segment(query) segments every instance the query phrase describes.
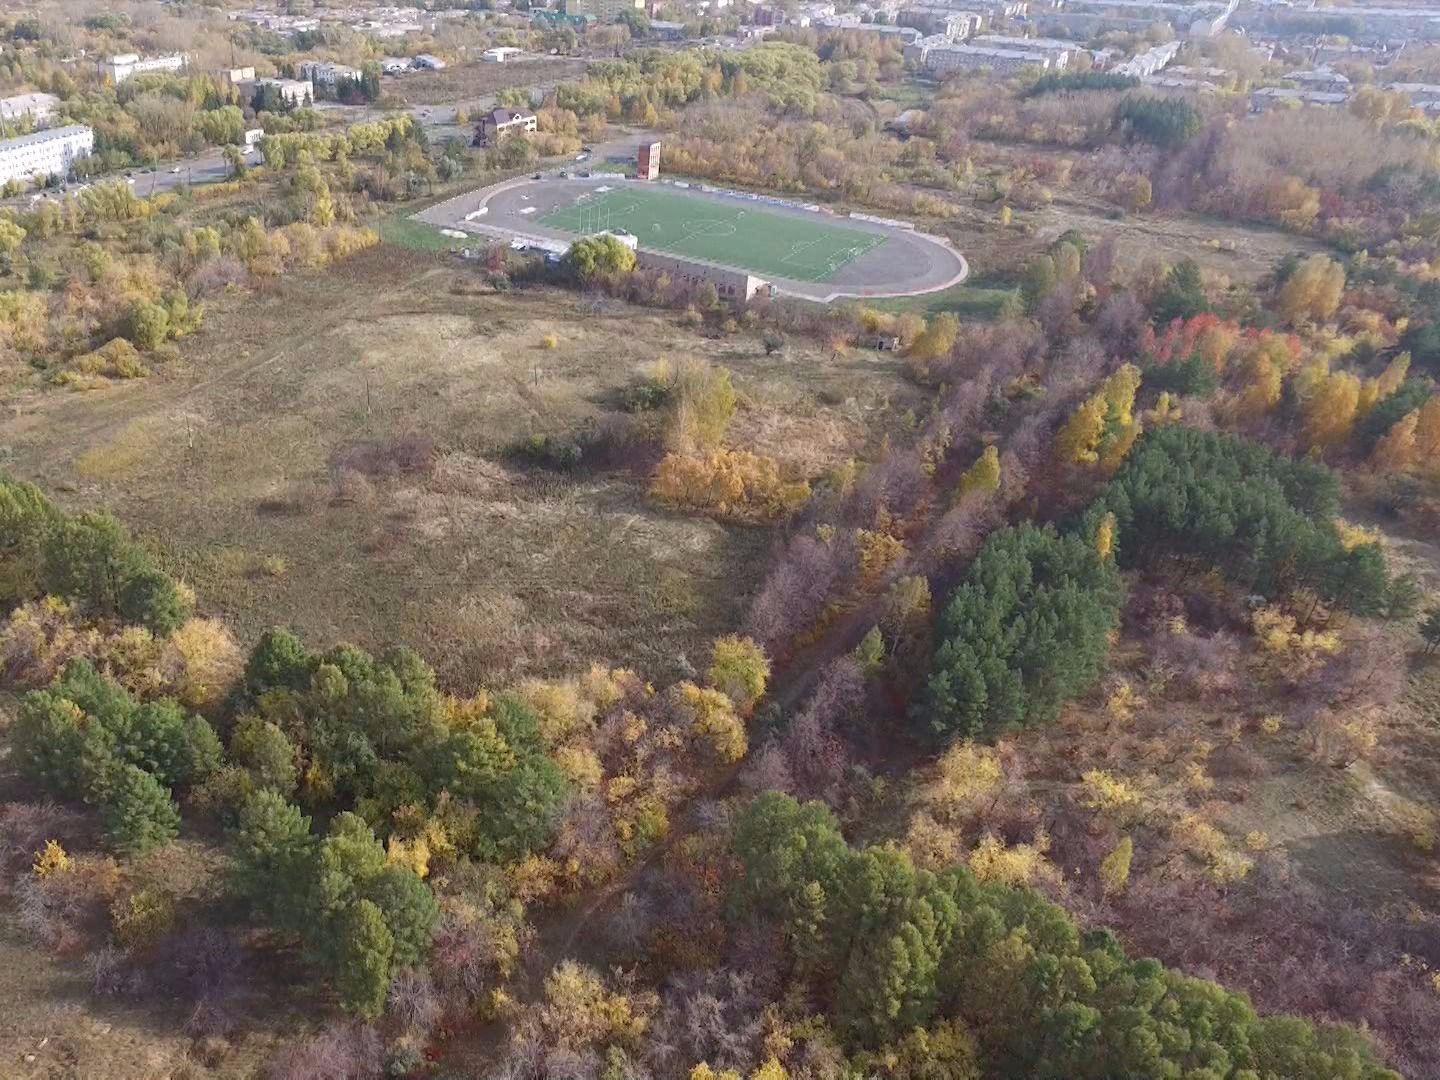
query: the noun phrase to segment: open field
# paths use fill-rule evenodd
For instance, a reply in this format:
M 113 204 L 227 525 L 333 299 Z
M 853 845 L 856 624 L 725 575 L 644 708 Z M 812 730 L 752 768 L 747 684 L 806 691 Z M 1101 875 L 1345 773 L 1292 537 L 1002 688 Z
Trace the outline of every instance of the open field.
M 659 189 L 628 185 L 622 189 L 581 195 L 572 206 L 557 208 L 539 220 L 542 225 L 583 236 L 603 229 L 633 233 L 647 247 L 673 254 L 738 267 L 773 276 L 813 282 L 828 281 L 845 266 L 886 241 L 883 236 L 744 206 L 729 207 L 711 203 L 698 205 L 693 198 Z
M 773 536 L 769 529 L 732 527 L 662 511 L 650 501 L 644 475 L 625 471 L 555 474 L 518 466 L 504 451 L 531 435 L 575 435 L 617 413 L 622 390 L 657 358 L 705 357 L 732 370 L 742 399 L 731 440 L 780 458 L 794 474 L 811 476 L 866 449 L 888 417 L 912 404 L 896 360 L 865 353 L 834 360 L 804 346 L 767 359 L 757 338 L 704 339 L 661 313 L 612 304 L 597 313 L 572 294 L 547 291 L 482 296 L 470 274 L 424 254 L 384 245 L 325 272 L 282 279 L 259 297 L 216 302 L 202 332 L 185 344 L 185 360 L 146 380 L 89 394 L 45 392 L 17 404 L 5 427 L 10 469 L 76 506 L 102 505 L 118 513 L 247 638 L 273 623 L 289 623 L 316 642 L 350 639 L 374 648 L 402 640 L 419 648 L 450 681 L 463 686 L 608 662 L 634 666 L 658 677 L 683 669 L 711 637 L 736 626 Z
M 578 78 L 585 68 L 584 61 L 568 58 L 532 57 L 503 63 L 473 62 L 452 65 L 442 70 L 408 72 L 398 77 L 387 77 L 382 84 L 386 101 L 405 106 L 423 106 L 463 104 L 513 86 L 528 86 Z
M 1309 254 L 1329 250 L 1319 241 L 1263 225 L 1238 223 L 1184 211 L 1153 211 L 1128 216 L 1099 200 L 1067 193 L 1048 205 L 1031 210 L 1015 209 L 1011 228 L 997 227 L 998 204 L 976 203 L 966 207 L 959 216 L 934 229 L 949 237 L 958 249 L 964 251 L 975 275 L 1018 269 L 1032 255 L 1043 250 L 1067 230 L 1078 230 L 1093 243 L 1105 239 L 1113 245 L 1116 265 L 1123 273 L 1132 273 L 1148 262 L 1171 264 L 1190 257 L 1209 274 L 1252 285 L 1269 274 L 1280 260 L 1290 253 Z

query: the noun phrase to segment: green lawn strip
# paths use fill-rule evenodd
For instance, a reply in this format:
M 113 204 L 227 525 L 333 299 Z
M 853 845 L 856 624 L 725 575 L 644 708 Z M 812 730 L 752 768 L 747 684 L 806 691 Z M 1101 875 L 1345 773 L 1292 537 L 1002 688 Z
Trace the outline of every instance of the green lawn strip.
M 896 313 L 913 312 L 929 317 L 944 312 L 950 312 L 964 317 L 979 318 L 994 318 L 1012 290 L 977 286 L 965 282 L 943 290 L 912 296 L 889 297 L 864 301 L 867 305 L 883 311 Z
M 601 193 L 550 213 L 538 221 L 547 227 L 582 235 L 607 229 L 634 233 L 642 247 L 794 280 L 824 282 L 852 261 L 885 241 L 884 236 L 770 212 L 757 206 L 727 206 L 708 199 L 628 185 L 622 189 Z
M 447 252 L 460 243 L 454 238 L 445 236 L 434 226 L 413 219 L 408 213 L 389 216 L 381 220 L 376 228 L 384 242 L 417 250 L 432 252 Z

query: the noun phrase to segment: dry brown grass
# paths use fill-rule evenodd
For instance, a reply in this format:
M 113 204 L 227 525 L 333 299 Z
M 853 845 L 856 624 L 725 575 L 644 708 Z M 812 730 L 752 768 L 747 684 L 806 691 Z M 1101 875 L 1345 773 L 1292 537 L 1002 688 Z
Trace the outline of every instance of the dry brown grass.
M 1117 267 L 1124 272 L 1133 271 L 1152 259 L 1171 264 L 1188 257 L 1196 260 L 1207 273 L 1250 285 L 1267 275 L 1286 254 L 1323 251 L 1323 244 L 1273 228 L 1216 219 L 1184 211 L 1152 211 L 1128 215 L 1074 184 L 1055 188 L 1053 204 L 1031 210 L 1013 208 L 1013 224 L 1007 228 L 997 226 L 998 203 L 979 202 L 964 206 L 962 214 L 944 227 L 979 275 L 1015 269 L 1066 231 L 1076 229 L 1093 242 L 1108 238 L 1114 245 Z M 981 176 L 1004 174 L 1011 165 L 1075 160 L 1078 155 L 1032 145 L 1020 148 L 978 143 L 977 160 Z
M 742 405 L 733 427 L 734 444 L 778 456 L 794 474 L 811 476 L 872 446 L 884 424 L 913 402 L 892 358 L 863 353 L 837 359 L 796 344 L 787 360 L 765 356 L 757 333 L 710 339 L 678 325 L 673 315 L 615 304 L 594 315 L 568 293 L 551 290 L 475 297 L 470 272 L 427 256 L 384 247 L 326 272 L 285 278 L 255 298 L 222 297 L 178 363 L 148 379 L 85 395 L 43 392 L 22 399 L 5 424 L 13 469 L 77 506 L 108 506 L 159 548 L 169 565 L 198 588 L 203 607 L 226 618 L 246 639 L 272 623 L 290 624 L 316 643 L 347 639 L 374 647 L 403 640 L 416 646 L 458 686 L 568 670 L 601 661 L 635 666 L 658 677 L 684 669 L 710 638 L 736 626 L 773 534 L 665 512 L 648 500 L 645 477 L 623 472 L 545 473 L 512 465 L 502 450 L 529 435 L 573 436 L 616 415 L 623 388 L 657 357 L 701 356 L 732 369 Z M 550 333 L 556 348 L 535 348 Z M 283 559 L 283 575 L 264 569 Z

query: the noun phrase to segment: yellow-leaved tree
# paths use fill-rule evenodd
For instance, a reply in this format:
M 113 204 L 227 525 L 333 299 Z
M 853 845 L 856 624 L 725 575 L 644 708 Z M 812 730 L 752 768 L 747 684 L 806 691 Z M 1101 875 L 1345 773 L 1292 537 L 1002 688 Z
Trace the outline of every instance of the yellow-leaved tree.
M 1360 395 L 1360 379 L 1350 372 L 1325 372 L 1323 361 L 1316 360 L 1305 366 L 1297 377 L 1297 394 L 1301 401 L 1302 433 L 1306 446 L 1323 452 L 1339 445 L 1350 435 L 1356 419 Z
M 1103 397 L 1097 394 L 1085 399 L 1060 429 L 1056 437 L 1056 455 L 1059 460 L 1068 464 L 1091 464 L 1098 461 L 1098 446 L 1104 431 L 1106 404 Z
M 1123 892 L 1128 882 L 1133 854 L 1133 842 L 1129 836 L 1124 836 L 1116 846 L 1102 861 L 1098 870 L 1103 890 L 1106 896 L 1116 895 Z
M 1107 512 L 1098 523 L 1095 536 L 1095 549 L 1102 559 L 1109 559 L 1114 552 L 1117 523 L 1114 512 Z
M 1378 403 L 1396 392 L 1404 382 L 1411 363 L 1411 355 L 1407 352 L 1402 352 L 1393 358 L 1381 374 L 1370 379 L 1366 379 L 1362 385 L 1357 411 L 1359 415 L 1365 415 Z
M 1420 407 L 1416 433 L 1416 447 L 1417 457 L 1423 467 L 1432 468 L 1440 464 L 1440 395 L 1433 395 Z
M 743 714 L 749 713 L 764 694 L 770 673 L 770 663 L 762 648 L 750 637 L 732 635 L 717 639 L 712 646 L 712 657 L 707 676 L 708 685 L 728 696 L 736 709 Z
M 954 314 L 946 312 L 939 315 L 927 323 L 924 329 L 914 337 L 907 351 L 907 355 L 917 360 L 926 361 L 938 359 L 949 353 L 954 346 L 958 337 L 959 327 L 959 320 Z
M 1417 455 L 1417 432 L 1420 416 L 1420 410 L 1412 410 L 1394 424 L 1376 444 L 1372 452 L 1370 463 L 1375 472 L 1390 473 L 1403 471 L 1415 462 Z
M 1136 365 L 1126 364 L 1106 379 L 1099 389 L 1082 402 L 1056 435 L 1056 452 L 1061 461 L 1073 464 L 1096 464 L 1105 472 L 1113 471 L 1125 457 L 1141 432 L 1141 424 L 1134 414 L 1135 396 L 1141 382 L 1141 373 Z
M 959 483 L 958 495 L 963 497 L 973 492 L 988 493 L 998 490 L 1001 477 L 998 449 L 993 445 L 989 445 L 962 476 Z
M 1315 254 L 1302 261 L 1286 280 L 1277 293 L 1275 305 L 1277 312 L 1292 325 L 1306 320 L 1320 322 L 1329 319 L 1337 310 L 1345 285 L 1344 268 L 1326 255 Z
M 1183 411 L 1176 400 L 1169 391 L 1163 391 L 1157 398 L 1153 407 L 1147 410 L 1142 415 L 1145 427 L 1155 428 L 1170 423 L 1177 422 L 1183 418 Z

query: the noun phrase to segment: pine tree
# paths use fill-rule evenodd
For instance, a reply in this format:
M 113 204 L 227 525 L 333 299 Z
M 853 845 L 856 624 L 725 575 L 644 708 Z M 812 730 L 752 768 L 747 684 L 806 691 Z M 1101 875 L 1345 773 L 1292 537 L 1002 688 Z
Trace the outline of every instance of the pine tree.
M 429 955 L 432 933 L 440 911 L 431 889 L 411 869 L 389 864 L 361 887 L 366 897 L 380 909 L 393 939 L 393 961 L 396 966 L 420 966 Z
M 106 777 L 102 799 L 102 814 L 107 840 L 115 850 L 128 855 L 143 854 L 173 839 L 178 833 L 179 813 L 166 788 L 153 776 L 132 764 L 117 764 Z
M 261 790 L 250 795 L 241 808 L 233 849 L 235 890 L 276 928 L 296 934 L 306 927 L 317 914 L 310 907 L 315 842 L 310 830 L 310 820 L 281 794 L 272 790 Z
M 383 1010 L 390 983 L 395 943 L 380 908 L 370 900 L 360 899 L 347 906 L 338 918 L 335 930 L 336 949 L 332 976 L 341 1007 L 363 1019 L 375 1019 Z
M 946 741 L 1054 718 L 1063 702 L 1092 685 L 1100 675 L 1124 590 L 1113 559 L 1102 558 L 1090 544 L 1073 533 L 1064 536 L 1028 525 L 997 531 L 985 543 L 961 586 L 955 591 L 940 618 L 934 661 L 924 697 L 912 715 L 918 728 Z

